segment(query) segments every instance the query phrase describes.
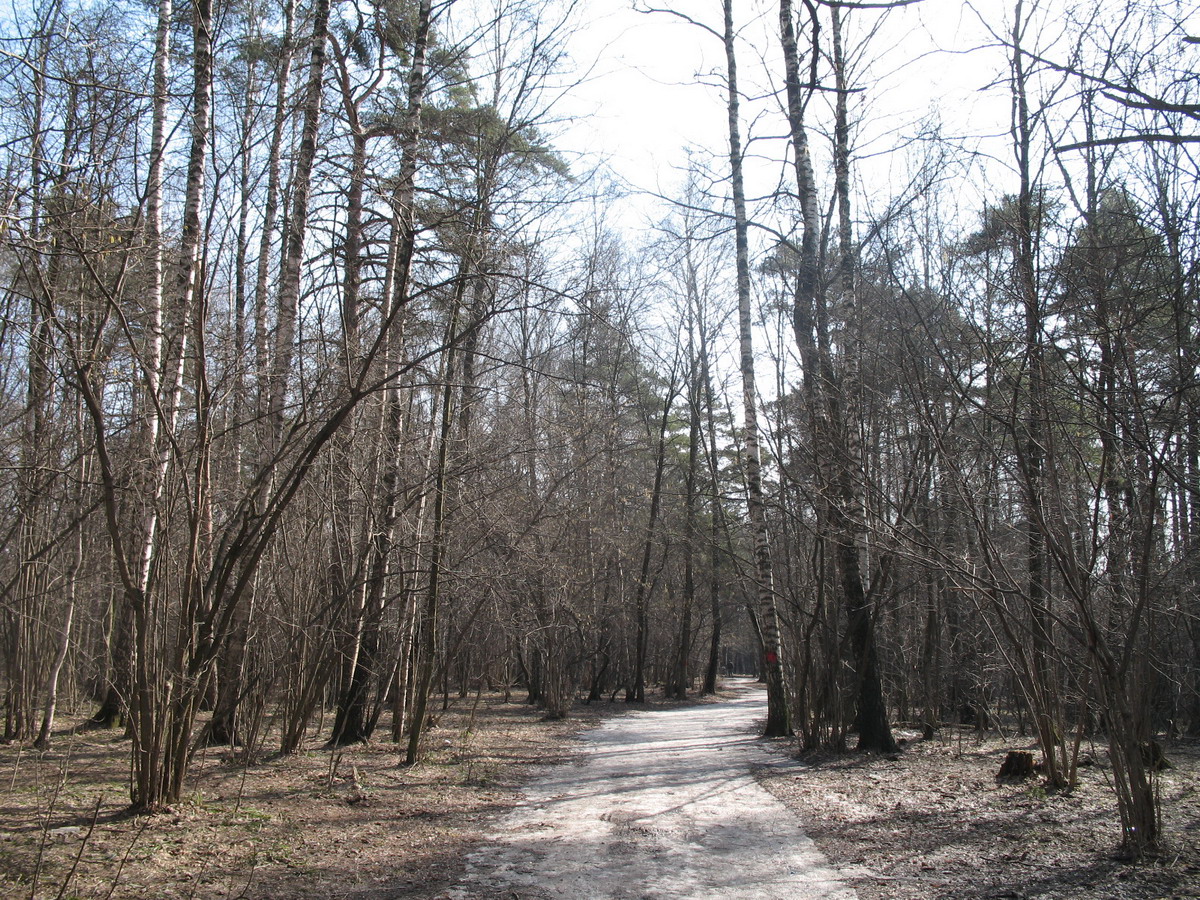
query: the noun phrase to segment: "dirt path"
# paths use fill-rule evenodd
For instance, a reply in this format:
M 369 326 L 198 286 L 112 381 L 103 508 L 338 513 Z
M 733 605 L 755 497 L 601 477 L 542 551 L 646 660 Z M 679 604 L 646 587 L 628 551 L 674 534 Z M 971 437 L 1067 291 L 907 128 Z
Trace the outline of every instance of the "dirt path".
M 840 882 L 789 810 L 755 782 L 751 768 L 773 760 L 756 742 L 755 724 L 765 713 L 765 690 L 745 682 L 734 682 L 734 698 L 716 703 L 634 714 L 610 720 L 585 737 L 577 761 L 557 768 L 527 787 L 525 803 L 499 823 L 485 845 L 471 855 L 463 881 L 448 894 L 454 900 L 608 898 L 615 900 L 795 898 L 799 900 L 854 900 L 855 892 Z

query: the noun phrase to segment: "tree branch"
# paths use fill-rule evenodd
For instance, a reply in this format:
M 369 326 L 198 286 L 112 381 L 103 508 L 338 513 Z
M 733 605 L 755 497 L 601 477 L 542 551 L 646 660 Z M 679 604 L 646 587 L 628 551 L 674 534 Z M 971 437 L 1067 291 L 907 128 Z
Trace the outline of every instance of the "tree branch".
M 1138 143 L 1165 143 L 1178 145 L 1200 143 L 1200 135 L 1175 135 L 1156 133 L 1149 134 L 1137 134 L 1123 135 L 1106 138 L 1098 138 L 1055 147 L 1055 152 L 1063 152 L 1105 146 L 1114 146 Z

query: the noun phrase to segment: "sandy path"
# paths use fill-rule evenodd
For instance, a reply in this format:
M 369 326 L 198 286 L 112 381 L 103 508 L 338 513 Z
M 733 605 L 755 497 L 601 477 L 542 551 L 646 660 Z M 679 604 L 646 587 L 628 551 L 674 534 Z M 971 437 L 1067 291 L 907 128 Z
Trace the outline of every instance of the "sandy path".
M 836 880 L 836 875 L 784 806 L 755 782 L 750 768 L 773 760 L 756 742 L 755 721 L 765 716 L 765 691 L 749 683 L 735 683 L 736 697 L 719 703 L 640 713 L 609 720 L 585 737 L 577 761 L 558 767 L 526 789 L 526 801 L 500 823 L 483 847 L 471 855 L 463 881 L 448 895 L 455 900 L 532 900 L 687 898 L 810 900 L 854 900 L 855 892 Z

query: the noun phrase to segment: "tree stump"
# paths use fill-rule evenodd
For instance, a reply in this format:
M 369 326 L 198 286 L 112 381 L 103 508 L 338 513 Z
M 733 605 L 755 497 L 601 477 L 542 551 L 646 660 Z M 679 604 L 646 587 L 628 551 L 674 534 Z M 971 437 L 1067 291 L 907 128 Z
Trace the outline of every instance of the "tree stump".
M 1020 781 L 1033 776 L 1034 772 L 1034 759 L 1031 751 L 1009 750 L 997 776 L 998 780 Z

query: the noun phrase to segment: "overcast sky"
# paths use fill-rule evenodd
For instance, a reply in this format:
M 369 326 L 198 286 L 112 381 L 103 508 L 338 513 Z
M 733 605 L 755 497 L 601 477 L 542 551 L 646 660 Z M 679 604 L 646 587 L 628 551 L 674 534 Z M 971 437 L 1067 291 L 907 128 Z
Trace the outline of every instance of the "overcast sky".
M 632 0 L 592 0 L 584 14 L 587 18 L 572 49 L 581 67 L 594 61 L 589 79 L 574 90 L 565 108 L 579 119 L 566 130 L 567 144 L 608 157 L 614 171 L 632 187 L 664 193 L 678 189 L 688 147 L 720 156 L 728 152 L 723 92 L 724 50 L 715 37 L 668 14 L 635 12 Z M 850 44 L 878 26 L 865 51 L 860 83 L 868 89 L 857 98 L 860 125 L 856 133 L 859 178 L 888 183 L 900 179 L 910 157 L 893 151 L 935 118 L 948 136 L 968 136 L 973 148 L 1003 154 L 1008 111 L 1004 92 L 983 90 L 1004 70 L 1004 56 L 999 49 L 965 52 L 988 41 L 977 15 L 959 0 L 926 0 L 919 4 L 883 13 L 862 11 L 849 14 Z M 743 95 L 743 130 L 757 139 L 750 152 L 775 163 L 760 162 L 756 177 L 760 187 L 779 177 L 779 164 L 785 150 L 777 104 L 769 95 L 779 87 L 777 0 L 738 0 L 734 17 L 740 30 L 739 75 Z M 671 6 L 720 30 L 721 0 L 671 0 Z M 811 123 L 818 131 L 832 120 L 816 110 Z M 982 0 L 986 8 L 1004 9 L 996 0 Z

